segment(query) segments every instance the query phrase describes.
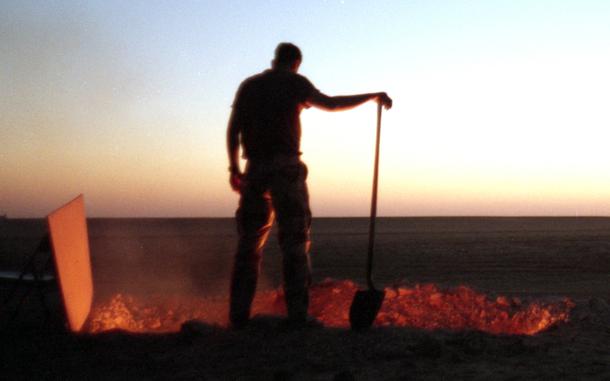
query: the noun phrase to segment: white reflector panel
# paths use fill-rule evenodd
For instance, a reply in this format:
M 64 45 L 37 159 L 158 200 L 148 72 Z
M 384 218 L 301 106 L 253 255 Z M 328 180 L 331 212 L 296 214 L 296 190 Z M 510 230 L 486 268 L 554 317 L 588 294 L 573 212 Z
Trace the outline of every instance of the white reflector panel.
M 93 287 L 87 227 L 84 206 L 84 196 L 80 195 L 69 203 L 51 213 L 47 218 L 56 271 L 70 329 L 74 332 L 80 331 L 90 312 L 93 296 Z

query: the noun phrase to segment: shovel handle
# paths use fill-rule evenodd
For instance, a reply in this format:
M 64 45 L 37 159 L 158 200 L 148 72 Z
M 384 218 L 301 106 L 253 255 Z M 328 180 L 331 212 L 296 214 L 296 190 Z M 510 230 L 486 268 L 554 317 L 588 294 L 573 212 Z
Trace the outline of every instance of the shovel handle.
M 369 230 L 369 239 L 367 257 L 367 267 L 366 276 L 369 289 L 375 289 L 372 279 L 372 272 L 374 248 L 375 228 L 377 209 L 377 204 L 379 161 L 380 135 L 381 129 L 382 104 L 378 101 L 377 110 L 377 121 L 376 140 L 375 153 L 374 170 L 372 194 Z

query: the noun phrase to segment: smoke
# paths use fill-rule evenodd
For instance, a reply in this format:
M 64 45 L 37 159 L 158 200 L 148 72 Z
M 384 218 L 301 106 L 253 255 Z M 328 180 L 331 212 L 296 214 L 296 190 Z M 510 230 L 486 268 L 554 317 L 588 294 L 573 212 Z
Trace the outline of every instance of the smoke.
M 90 219 L 89 224 L 89 231 L 96 299 L 103 300 L 117 293 L 145 296 L 154 295 L 208 297 L 227 297 L 234 252 L 237 242 L 233 219 Z M 280 258 L 276 240 L 272 239 L 268 244 L 258 286 L 259 291 L 278 287 L 281 280 Z

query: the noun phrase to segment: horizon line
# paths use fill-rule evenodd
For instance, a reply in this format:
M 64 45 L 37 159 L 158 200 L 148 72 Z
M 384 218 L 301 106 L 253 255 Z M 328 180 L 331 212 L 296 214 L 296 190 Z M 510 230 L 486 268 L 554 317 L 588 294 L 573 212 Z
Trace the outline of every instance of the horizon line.
M 518 219 L 553 218 L 562 219 L 571 218 L 575 219 L 580 218 L 586 218 L 590 219 L 595 218 L 601 219 L 610 218 L 610 215 L 415 215 L 393 216 L 382 216 L 376 216 L 377 219 L 381 218 L 386 219 L 402 219 L 406 218 L 423 219 L 457 219 L 461 218 L 482 219 L 490 219 L 494 218 L 503 219 Z M 234 219 L 234 216 L 144 216 L 87 216 L 86 219 L 185 219 Z M 370 216 L 364 216 L 313 216 L 312 219 L 370 219 Z M 1 217 L 4 220 L 30 220 L 45 219 L 47 216 L 35 217 L 10 217 L 5 215 Z

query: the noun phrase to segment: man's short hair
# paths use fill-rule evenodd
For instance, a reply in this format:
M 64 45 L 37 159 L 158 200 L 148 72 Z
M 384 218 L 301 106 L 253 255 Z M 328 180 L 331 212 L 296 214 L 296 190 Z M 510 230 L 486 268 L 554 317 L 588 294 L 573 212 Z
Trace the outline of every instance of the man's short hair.
M 295 45 L 291 43 L 284 43 L 286 42 L 278 44 L 276 48 L 275 53 L 275 63 L 286 64 L 291 63 L 302 60 L 302 55 L 300 49 Z

